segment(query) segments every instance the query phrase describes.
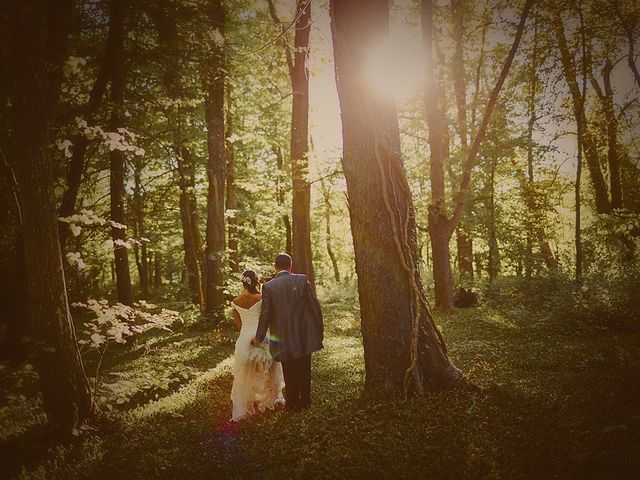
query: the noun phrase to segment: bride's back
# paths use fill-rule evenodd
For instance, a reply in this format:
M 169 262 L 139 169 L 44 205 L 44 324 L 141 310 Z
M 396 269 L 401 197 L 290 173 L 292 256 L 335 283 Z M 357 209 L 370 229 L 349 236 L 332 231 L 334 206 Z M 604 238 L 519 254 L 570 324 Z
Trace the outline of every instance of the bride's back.
M 245 332 L 249 329 L 252 329 L 252 334 L 255 334 L 255 330 L 259 319 L 261 308 L 261 295 L 242 295 L 233 300 L 233 306 L 238 313 L 242 322 L 241 333 Z

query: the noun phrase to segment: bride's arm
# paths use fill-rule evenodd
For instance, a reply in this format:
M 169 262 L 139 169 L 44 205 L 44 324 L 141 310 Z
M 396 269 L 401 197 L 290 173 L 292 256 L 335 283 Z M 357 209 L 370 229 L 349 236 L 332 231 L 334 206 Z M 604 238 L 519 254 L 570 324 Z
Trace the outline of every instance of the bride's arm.
M 232 312 L 234 323 L 237 329 L 240 330 L 242 325 L 241 317 L 240 316 L 238 312 L 235 308 L 232 308 Z
M 262 288 L 262 302 L 260 315 L 257 329 L 256 333 L 255 338 L 258 342 L 263 342 L 270 325 L 271 320 L 272 308 L 272 299 L 269 291 L 266 285 Z

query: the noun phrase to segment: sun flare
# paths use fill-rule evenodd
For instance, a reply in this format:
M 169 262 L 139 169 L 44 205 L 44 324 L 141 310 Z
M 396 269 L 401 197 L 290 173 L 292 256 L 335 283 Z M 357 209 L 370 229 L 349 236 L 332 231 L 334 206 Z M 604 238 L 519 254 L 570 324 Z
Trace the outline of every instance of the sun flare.
M 382 40 L 372 46 L 367 55 L 364 67 L 364 74 L 367 82 L 373 90 L 381 94 L 394 97 L 399 100 L 407 99 L 420 91 L 424 85 L 424 75 L 425 67 L 423 49 L 419 37 L 409 32 L 395 34 Z

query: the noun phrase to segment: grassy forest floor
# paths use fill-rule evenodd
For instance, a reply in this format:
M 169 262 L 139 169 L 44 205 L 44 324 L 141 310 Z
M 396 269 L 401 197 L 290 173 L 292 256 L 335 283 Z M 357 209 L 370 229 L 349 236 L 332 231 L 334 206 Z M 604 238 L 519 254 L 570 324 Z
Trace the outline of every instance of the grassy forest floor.
M 154 393 L 151 398 L 133 397 L 108 414 L 109 421 L 97 432 L 86 433 L 67 446 L 15 445 L 5 452 L 0 477 L 61 479 L 78 478 L 112 479 L 317 478 L 538 478 L 632 478 L 640 468 L 640 333 L 637 329 L 619 328 L 554 315 L 553 309 L 490 304 L 437 317 L 454 360 L 473 387 L 433 393 L 401 403 L 365 402 L 359 398 L 365 381 L 358 313 L 348 302 L 324 303 L 327 330 L 324 350 L 313 358 L 313 406 L 307 411 L 293 414 L 269 411 L 236 425 L 229 423 L 233 333 L 213 334 L 197 325 L 187 326 L 168 335 L 152 335 L 110 356 L 105 371 L 145 374 L 180 364 L 187 380 Z M 5 426 L 11 419 L 5 411 L 0 417 Z

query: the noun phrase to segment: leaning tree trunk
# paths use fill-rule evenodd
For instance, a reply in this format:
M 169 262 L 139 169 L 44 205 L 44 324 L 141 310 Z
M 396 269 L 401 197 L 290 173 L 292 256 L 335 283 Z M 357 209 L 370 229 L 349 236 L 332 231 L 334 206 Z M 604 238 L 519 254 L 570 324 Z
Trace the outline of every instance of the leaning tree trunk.
M 595 197 L 595 205 L 597 213 L 609 213 L 611 209 L 606 183 L 600 166 L 597 145 L 596 141 L 589 130 L 583 103 L 581 101 L 581 94 L 571 53 L 568 45 L 560 12 L 555 12 L 552 20 L 560 56 L 562 69 L 571 95 L 573 111 L 576 121 L 582 123 L 582 140 L 584 155 L 594 191 Z
M 434 323 L 424 293 L 420 276 L 416 240 L 416 228 L 413 204 L 400 154 L 400 144 L 396 110 L 392 100 L 371 92 L 362 75 L 367 51 L 373 43 L 388 34 L 388 3 L 384 0 L 332 0 L 330 5 L 337 87 L 342 115 L 343 153 L 342 164 L 346 178 L 357 275 L 366 372 L 365 390 L 368 394 L 385 393 L 403 397 L 410 393 L 419 393 L 429 386 L 448 383 L 461 375 L 448 357 L 444 340 Z
M 210 26 L 214 31 L 213 40 L 208 46 L 209 50 L 204 73 L 203 84 L 205 96 L 205 114 L 207 130 L 208 162 L 207 172 L 208 180 L 206 241 L 206 316 L 216 323 L 224 319 L 224 279 L 225 231 L 224 207 L 225 195 L 225 176 L 226 168 L 224 150 L 225 139 L 224 122 L 224 36 L 225 18 L 222 0 L 212 0 L 207 4 Z
M 49 64 L 43 55 L 45 42 L 45 1 L 24 0 L 20 2 L 12 2 L 9 11 L 11 27 L 14 94 L 12 105 L 16 149 L 15 158 L 20 216 L 24 238 L 24 250 L 26 266 L 29 317 L 38 343 L 37 360 L 45 409 L 50 426 L 59 434 L 69 434 L 91 413 L 91 399 L 89 385 L 78 348 L 67 296 L 59 239 L 54 190 L 54 163 L 50 155 L 48 134 L 54 100 L 59 92 L 59 86 L 47 81 L 47 73 L 61 68 L 61 64 Z
M 124 128 L 124 95 L 126 70 L 125 63 L 124 43 L 125 33 L 124 23 L 129 5 L 128 0 L 113 0 L 111 10 L 111 20 L 113 24 L 115 38 L 113 48 L 113 53 L 110 58 L 111 94 L 112 109 L 110 123 L 110 129 L 113 133 L 120 128 Z M 130 305 L 134 302 L 129 267 L 128 249 L 121 244 L 126 241 L 125 229 L 116 224 L 112 229 L 112 236 L 114 247 L 117 299 L 121 304 Z M 111 220 L 122 225 L 126 224 L 124 203 L 125 193 L 125 156 L 123 151 L 115 149 L 110 154 L 110 196 Z

